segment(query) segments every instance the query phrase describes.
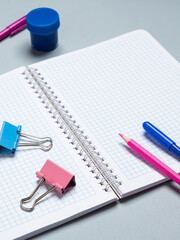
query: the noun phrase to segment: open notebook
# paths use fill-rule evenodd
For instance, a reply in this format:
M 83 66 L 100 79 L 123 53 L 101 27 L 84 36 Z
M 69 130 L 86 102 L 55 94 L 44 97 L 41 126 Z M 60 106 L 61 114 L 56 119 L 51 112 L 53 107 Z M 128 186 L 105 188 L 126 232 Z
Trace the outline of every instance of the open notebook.
M 99 44 L 68 54 L 54 58 L 26 67 L 22 67 L 0 76 L 0 126 L 5 120 L 15 125 L 22 124 L 22 132 L 42 137 L 47 135 L 53 139 L 54 146 L 48 153 L 37 149 L 17 149 L 14 157 L 0 155 L 0 180 L 1 184 L 0 191 L 0 239 L 25 238 L 59 225 L 94 210 L 111 202 L 143 190 L 167 180 L 165 177 L 124 144 L 118 135 L 119 131 L 134 139 L 176 171 L 180 172 L 180 164 L 177 158 L 168 152 L 143 132 L 142 125 L 143 121 L 149 121 L 160 127 L 173 139 L 177 141 L 180 137 L 179 126 L 180 114 L 178 106 L 180 95 L 180 66 L 153 38 L 150 34 L 142 30 L 138 30 Z M 30 213 L 21 210 L 19 202 L 21 198 L 28 196 L 38 183 L 35 172 L 40 170 L 47 159 L 51 160 L 72 173 L 76 176 L 76 187 L 64 195 L 59 195 L 56 191 L 50 195 Z M 46 184 L 38 190 L 39 195 L 47 189 Z

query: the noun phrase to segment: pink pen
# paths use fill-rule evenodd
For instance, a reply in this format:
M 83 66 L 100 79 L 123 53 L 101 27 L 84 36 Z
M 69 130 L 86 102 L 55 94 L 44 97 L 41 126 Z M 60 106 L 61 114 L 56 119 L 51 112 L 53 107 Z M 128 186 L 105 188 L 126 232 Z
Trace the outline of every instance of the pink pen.
M 180 185 L 180 175 L 173 170 L 161 161 L 148 151 L 132 139 L 129 138 L 121 134 L 119 134 L 127 144 L 130 147 L 135 151 L 141 155 L 144 158 L 157 168 L 163 173 L 174 181 Z
M 0 33 L 0 41 L 5 38 L 9 36 L 9 35 L 12 36 L 22 30 L 26 28 L 26 16 L 23 17 L 11 24 L 2 31 Z

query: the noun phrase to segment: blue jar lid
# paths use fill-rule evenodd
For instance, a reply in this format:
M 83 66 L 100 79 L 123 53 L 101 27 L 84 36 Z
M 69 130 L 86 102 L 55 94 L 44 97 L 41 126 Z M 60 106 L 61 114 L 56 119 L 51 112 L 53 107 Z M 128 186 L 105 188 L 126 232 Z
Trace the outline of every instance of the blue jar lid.
M 31 33 L 40 35 L 47 34 L 51 33 L 55 31 L 59 28 L 60 24 L 59 15 L 56 11 L 50 8 L 38 8 L 29 12 L 26 17 L 27 28 Z

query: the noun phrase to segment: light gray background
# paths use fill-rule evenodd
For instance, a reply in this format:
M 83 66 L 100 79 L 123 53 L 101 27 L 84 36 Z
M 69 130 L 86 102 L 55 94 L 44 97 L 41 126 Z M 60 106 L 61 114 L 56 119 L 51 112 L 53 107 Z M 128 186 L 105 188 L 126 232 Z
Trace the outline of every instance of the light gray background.
M 0 42 L 0 74 L 1 74 L 23 65 L 28 65 L 51 57 L 56 56 L 82 48 L 117 36 L 136 29 L 144 29 L 148 31 L 180 62 L 180 33 L 179 29 L 180 19 L 180 1 L 176 0 L 63 0 L 28 0 L 0 0 L 0 28 L 3 29 L 9 24 L 26 14 L 31 10 L 38 7 L 49 7 L 53 8 L 59 12 L 61 20 L 61 26 L 59 32 L 59 45 L 57 49 L 48 53 L 39 53 L 32 50 L 30 46 L 30 39 L 27 29 L 12 38 L 8 38 Z M 161 239 L 166 240 L 177 240 L 180 236 L 180 188 L 176 183 L 169 182 L 102 209 L 52 230 L 35 237 L 31 240 L 45 240 L 60 239 L 65 240 L 84 239 L 88 240 L 92 239 L 117 240 L 121 239 L 130 240 L 130 239 L 147 240 Z

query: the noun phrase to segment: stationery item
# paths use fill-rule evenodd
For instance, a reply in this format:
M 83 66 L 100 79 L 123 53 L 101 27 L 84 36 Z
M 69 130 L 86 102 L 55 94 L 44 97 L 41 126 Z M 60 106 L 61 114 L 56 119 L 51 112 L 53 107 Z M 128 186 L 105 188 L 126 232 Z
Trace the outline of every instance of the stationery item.
M 51 138 L 47 137 L 43 138 L 41 138 L 26 134 L 22 133 L 21 130 L 22 126 L 20 125 L 17 127 L 5 121 L 4 121 L 2 125 L 1 131 L 0 134 L 0 154 L 5 153 L 12 152 L 10 153 L 14 154 L 17 148 L 17 146 L 20 147 L 30 147 L 35 146 L 33 147 L 38 147 L 45 151 L 49 151 L 52 147 L 53 143 Z M 20 136 L 24 138 L 32 140 L 30 142 L 26 142 L 24 141 L 20 143 L 19 142 L 19 138 Z M 45 145 L 45 143 L 50 143 L 47 145 Z
M 53 148 L 47 154 L 43 151 L 23 151 L 12 158 L 8 157 L 0 160 L 1 178 L 1 193 L 0 204 L 3 211 L 0 211 L 0 239 L 5 239 L 31 236 L 76 218 L 110 203 L 166 181 L 169 179 L 149 166 L 132 154 L 128 154 L 126 149 L 122 145 L 117 132 L 120 126 L 128 134 L 132 134 L 136 140 L 147 146 L 150 151 L 176 172 L 180 172 L 180 163 L 170 155 L 158 148 L 144 136 L 144 130 L 139 127 L 145 118 L 159 123 L 162 128 L 166 128 L 170 135 L 174 135 L 174 129 L 178 129 L 180 113 L 177 104 L 179 100 L 179 91 L 180 83 L 179 79 L 180 69 L 179 64 L 154 40 L 150 34 L 141 29 L 90 47 L 28 66 L 19 68 L 9 73 L 0 76 L 0 119 L 7 119 L 15 124 L 22 121 L 28 133 L 33 130 L 39 136 L 51 136 L 53 140 Z M 33 177 L 33 173 L 42 166 L 47 157 L 76 176 L 77 187 L 66 193 L 60 200 L 56 190 L 46 203 L 40 205 L 31 214 L 27 214 L 19 208 L 17 202 L 21 197 L 29 194 L 28 188 L 30 179 L 34 189 L 37 185 Z M 41 196 L 46 189 L 43 184 L 38 191 Z M 180 133 L 176 131 L 176 138 L 180 137 Z M 13 108 L 15 102 L 17 107 Z M 9 195 L 14 197 L 9 199 Z
M 149 122 L 144 122 L 143 125 L 143 127 L 146 131 L 148 133 L 162 145 L 168 150 L 172 152 L 178 156 L 180 157 L 180 147 L 177 146 L 175 142 L 166 135 L 152 124 Z
M 23 17 L 11 24 L 3 30 L 0 33 L 0 41 L 9 36 L 9 35 L 12 36 L 26 28 L 26 16 Z
M 167 176 L 180 185 L 180 175 L 174 171 L 169 167 L 152 154 L 140 145 L 135 141 L 134 140 L 129 138 L 125 136 L 120 133 L 119 134 L 122 138 L 127 144 L 132 149 L 139 154 L 148 161 L 154 166 L 158 169 L 165 175 Z
M 21 208 L 26 211 L 30 212 L 33 210 L 34 210 L 35 205 L 44 197 L 51 192 L 55 190 L 56 190 L 62 194 L 63 193 L 68 190 L 69 190 L 76 185 L 75 180 L 75 176 L 68 172 L 67 171 L 56 164 L 49 160 L 48 159 L 40 171 L 36 172 L 37 177 L 41 180 L 40 181 L 38 185 L 29 197 L 28 197 L 21 199 L 20 204 Z M 35 200 L 31 208 L 24 207 L 23 204 L 23 203 L 28 201 L 29 202 L 42 184 L 44 182 L 52 187 L 50 189 Z
M 27 24 L 27 28 L 30 32 L 31 38 L 32 47 L 40 51 L 50 51 L 56 48 L 57 47 L 58 39 L 58 32 L 57 32 L 60 25 L 59 15 L 55 10 L 48 8 L 38 8 L 33 10 L 28 13 L 26 18 Z

